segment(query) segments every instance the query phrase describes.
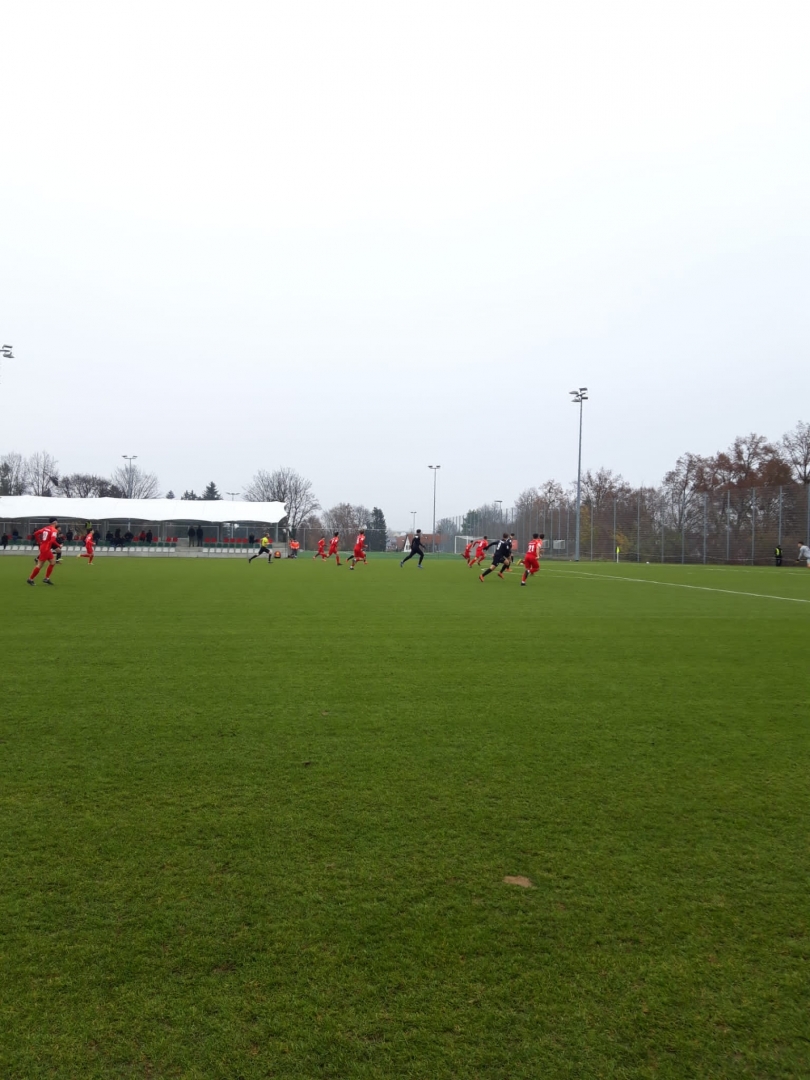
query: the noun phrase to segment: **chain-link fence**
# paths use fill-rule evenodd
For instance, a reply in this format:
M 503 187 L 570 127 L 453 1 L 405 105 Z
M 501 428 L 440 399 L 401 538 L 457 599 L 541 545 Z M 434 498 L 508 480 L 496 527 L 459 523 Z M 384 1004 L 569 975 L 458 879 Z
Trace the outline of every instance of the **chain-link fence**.
M 810 542 L 810 489 L 804 485 L 785 485 L 777 487 L 735 488 L 719 492 L 691 492 L 678 498 L 656 489 L 641 489 L 603 498 L 601 502 L 582 501 L 580 513 L 580 560 L 619 559 L 623 561 L 686 563 L 772 564 L 777 546 L 784 549 L 786 562 L 795 558 L 798 543 Z M 534 532 L 545 534 L 544 557 L 574 559 L 576 550 L 576 505 L 574 499 L 550 504 L 538 499 L 527 505 L 509 508 L 484 508 L 459 517 L 443 518 L 436 548 L 444 552 L 454 552 L 456 535 L 498 537 L 504 532 L 515 534 L 521 552 Z

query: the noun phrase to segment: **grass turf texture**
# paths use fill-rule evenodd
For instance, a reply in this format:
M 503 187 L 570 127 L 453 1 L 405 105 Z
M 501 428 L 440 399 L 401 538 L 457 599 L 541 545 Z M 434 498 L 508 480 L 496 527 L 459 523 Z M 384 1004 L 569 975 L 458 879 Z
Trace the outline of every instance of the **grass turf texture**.
M 394 1078 L 799 1077 L 809 1072 L 807 647 L 810 604 L 617 580 L 631 577 L 810 599 L 810 572 L 547 564 L 526 589 L 516 574 L 481 585 L 460 560 L 405 566 L 379 558 L 354 572 L 312 562 L 98 559 L 92 569 L 72 559 L 55 572 L 56 589 L 25 587 L 28 559 L 0 559 L 2 611 L 0 1074 L 4 1077 Z M 507 886 L 506 875 L 526 875 L 534 888 Z

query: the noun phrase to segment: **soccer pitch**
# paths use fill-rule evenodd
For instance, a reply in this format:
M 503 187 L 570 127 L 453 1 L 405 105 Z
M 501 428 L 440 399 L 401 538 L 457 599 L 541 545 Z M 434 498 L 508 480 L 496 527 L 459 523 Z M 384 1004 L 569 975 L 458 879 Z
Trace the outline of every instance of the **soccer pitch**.
M 28 559 L 0 558 L 2 609 L 2 827 L 0 1077 L 10 1078 L 448 1078 L 798 1077 L 810 1074 L 809 690 L 810 571 L 547 563 L 525 589 L 517 572 L 480 584 L 460 559 L 406 565 L 375 558 L 355 571 L 314 562 L 98 559 L 94 566 L 66 558 L 52 587 L 25 587 Z

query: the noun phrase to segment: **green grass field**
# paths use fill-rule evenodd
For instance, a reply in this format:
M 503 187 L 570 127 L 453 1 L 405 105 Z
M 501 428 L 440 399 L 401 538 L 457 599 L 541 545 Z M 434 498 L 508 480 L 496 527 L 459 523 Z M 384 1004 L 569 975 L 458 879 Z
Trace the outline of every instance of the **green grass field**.
M 56 588 L 26 588 L 27 558 L 0 558 L 2 613 L 0 981 L 0 1078 L 20 1078 L 414 1078 L 418 1080 L 679 1077 L 797 1078 L 810 1076 L 810 740 L 808 736 L 810 571 L 555 564 L 521 590 L 517 574 L 480 584 L 460 559 L 406 566 L 380 558 L 355 572 L 315 563 L 98 558 L 93 568 L 71 558 L 55 571 Z M 531 888 L 504 883 L 506 876 L 526 876 Z

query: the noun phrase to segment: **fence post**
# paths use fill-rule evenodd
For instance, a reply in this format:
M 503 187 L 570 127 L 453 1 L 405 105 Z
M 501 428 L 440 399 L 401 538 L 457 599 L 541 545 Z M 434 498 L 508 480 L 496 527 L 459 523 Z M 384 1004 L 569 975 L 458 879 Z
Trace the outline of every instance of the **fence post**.
M 704 492 L 703 501 L 703 564 L 705 565 L 707 561 L 707 506 L 708 494 Z
M 681 533 L 682 546 L 681 557 L 682 566 L 685 562 L 685 527 L 686 523 L 685 504 L 685 499 L 682 499 L 681 506 L 681 522 L 682 524 Z
M 614 496 L 613 513 L 613 553 L 614 555 L 617 547 L 617 502 Z
M 753 566 L 755 562 L 755 551 L 756 529 L 756 486 L 752 490 L 751 522 L 752 530 L 752 553 L 751 560 Z
M 664 500 L 662 495 L 660 507 L 661 509 L 661 563 L 664 564 Z
M 727 489 L 727 521 L 726 526 L 727 540 L 726 549 L 727 547 L 726 558 L 727 565 L 730 562 L 730 489 Z
M 639 489 L 637 500 L 637 563 L 640 562 L 640 532 L 641 510 L 641 489 Z
M 781 548 L 782 540 L 782 506 L 783 488 L 780 484 L 779 490 L 778 513 L 778 538 L 777 543 Z

